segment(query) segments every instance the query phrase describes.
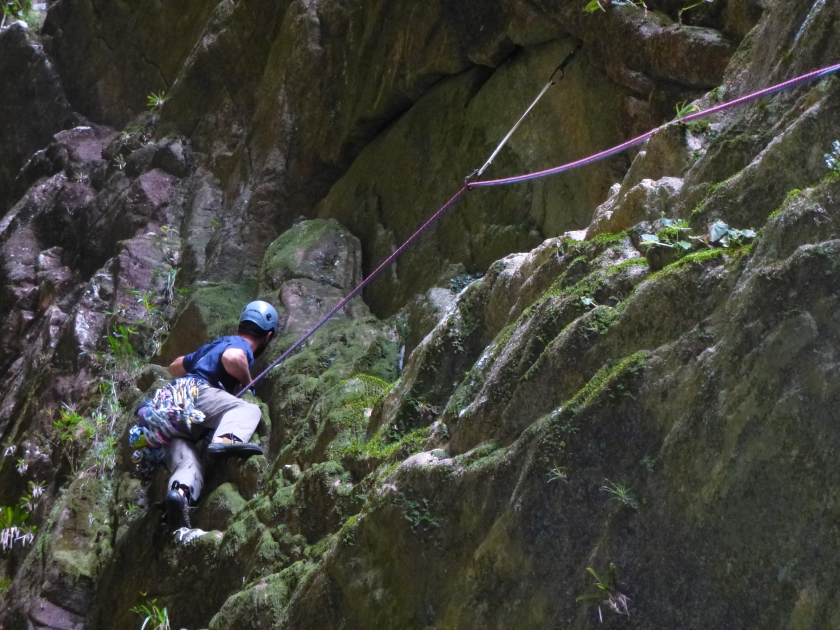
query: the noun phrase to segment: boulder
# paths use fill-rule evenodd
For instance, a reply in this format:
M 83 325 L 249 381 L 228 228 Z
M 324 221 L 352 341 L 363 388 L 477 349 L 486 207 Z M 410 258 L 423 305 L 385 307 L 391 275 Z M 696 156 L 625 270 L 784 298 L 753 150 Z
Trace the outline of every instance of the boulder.
M 644 180 L 622 195 L 620 190 L 614 199 L 610 200 L 596 211 L 596 217 L 586 232 L 586 238 L 591 239 L 601 234 L 617 234 L 645 221 L 653 221 L 664 216 L 670 216 L 683 184 L 682 179 L 667 177 L 658 181 Z

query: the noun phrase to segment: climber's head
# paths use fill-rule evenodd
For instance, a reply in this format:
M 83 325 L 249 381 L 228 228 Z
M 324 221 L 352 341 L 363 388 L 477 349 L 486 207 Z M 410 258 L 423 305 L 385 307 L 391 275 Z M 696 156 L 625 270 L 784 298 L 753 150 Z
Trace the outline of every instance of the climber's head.
M 276 334 L 278 325 L 278 316 L 276 310 L 267 302 L 258 300 L 250 303 L 246 306 L 239 319 L 238 335 L 252 338 L 258 342 L 258 346 L 254 352 L 255 358 L 261 354 Z

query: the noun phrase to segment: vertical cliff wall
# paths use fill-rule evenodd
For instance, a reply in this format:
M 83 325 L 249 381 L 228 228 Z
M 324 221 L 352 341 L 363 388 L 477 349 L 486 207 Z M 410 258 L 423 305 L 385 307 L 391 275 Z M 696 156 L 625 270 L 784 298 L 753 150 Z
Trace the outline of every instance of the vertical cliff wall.
M 41 34 L 14 22 L 0 35 L 0 316 L 0 505 L 17 538 L 0 553 L 4 628 L 140 627 L 131 608 L 155 598 L 178 628 L 834 627 L 833 413 L 838 345 L 836 237 L 838 178 L 824 157 L 840 137 L 837 78 L 829 78 L 696 123 L 662 130 L 638 150 L 572 173 L 507 189 L 472 191 L 444 221 L 256 390 L 264 411 L 257 437 L 267 455 L 208 468 L 208 489 L 192 519 L 205 533 L 185 545 L 160 522 L 165 472 L 138 479 L 125 438 L 136 401 L 169 378 L 160 365 L 233 327 L 242 304 L 257 297 L 275 302 L 283 318 L 282 336 L 267 354 L 270 361 L 352 289 L 479 166 L 568 52 L 582 42 L 580 55 L 491 167 L 499 175 L 543 168 L 606 148 L 669 120 L 680 101 L 706 108 L 838 60 L 838 6 L 821 0 L 715 0 L 680 14 L 676 0 L 584 11 L 587 2 L 196 2 L 189 4 L 60 0 L 50 5 Z M 165 102 L 149 110 L 152 92 Z

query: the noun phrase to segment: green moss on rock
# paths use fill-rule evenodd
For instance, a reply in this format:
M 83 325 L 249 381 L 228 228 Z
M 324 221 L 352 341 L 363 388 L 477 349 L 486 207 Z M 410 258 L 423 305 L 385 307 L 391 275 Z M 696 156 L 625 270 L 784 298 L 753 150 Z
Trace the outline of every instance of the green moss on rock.
M 231 483 L 224 483 L 216 488 L 203 498 L 192 519 L 196 526 L 208 531 L 213 530 L 223 531 L 227 529 L 232 518 L 245 506 L 246 502 Z
M 353 277 L 358 273 L 361 253 L 359 242 L 346 228 L 334 220 L 315 219 L 301 222 L 279 236 L 269 247 L 264 256 L 260 274 L 260 284 L 263 289 L 278 290 L 284 282 L 293 279 L 306 279 L 348 290 L 361 278 Z
M 624 375 L 629 374 L 636 375 L 646 366 L 646 354 L 638 353 L 619 361 L 613 361 L 609 362 L 597 372 L 581 390 L 564 406 L 570 410 L 578 411 L 590 405 L 598 396 L 604 390 Z

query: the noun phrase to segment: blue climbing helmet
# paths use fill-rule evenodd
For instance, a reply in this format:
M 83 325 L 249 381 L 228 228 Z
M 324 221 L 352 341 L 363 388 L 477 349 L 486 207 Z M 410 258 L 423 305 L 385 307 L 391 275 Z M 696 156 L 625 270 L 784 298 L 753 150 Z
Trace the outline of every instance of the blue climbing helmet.
M 240 324 L 244 322 L 252 322 L 265 332 L 276 332 L 278 325 L 278 316 L 276 310 L 269 303 L 259 300 L 250 303 L 246 306 L 241 315 L 239 320 Z

